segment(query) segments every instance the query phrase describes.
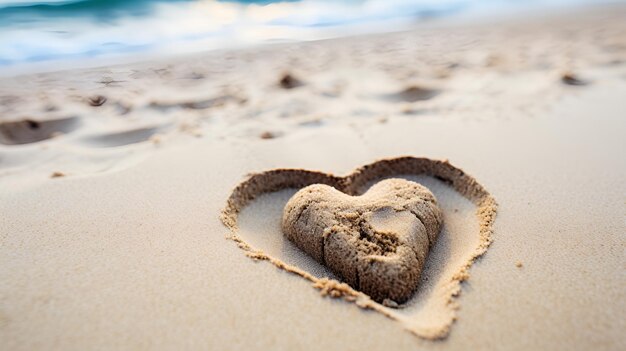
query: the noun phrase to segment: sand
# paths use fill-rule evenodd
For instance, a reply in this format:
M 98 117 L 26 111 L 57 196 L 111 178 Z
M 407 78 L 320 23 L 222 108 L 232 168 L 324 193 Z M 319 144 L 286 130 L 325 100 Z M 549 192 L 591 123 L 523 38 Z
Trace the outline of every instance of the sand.
M 504 19 L 495 23 L 425 23 L 410 31 L 306 43 L 278 44 L 236 51 L 221 51 L 106 67 L 8 77 L 0 79 L 0 346 L 1 350 L 60 349 L 401 349 L 613 350 L 626 348 L 624 197 L 626 190 L 625 132 L 626 50 L 626 8 L 616 6 L 567 13 Z M 413 304 L 405 308 L 382 307 L 397 314 L 395 319 L 358 306 L 368 302 L 331 298 L 350 288 L 335 282 L 325 267 L 287 244 L 279 229 L 283 206 L 296 191 L 287 189 L 258 196 L 241 209 L 236 221 L 241 246 L 248 246 L 289 266 L 304 267 L 315 283 L 244 255 L 219 217 L 234 189 L 252 175 L 275 169 L 300 169 L 345 176 L 362 166 L 401 156 L 447 161 L 480 183 L 499 202 L 489 250 L 468 268 L 452 294 L 453 308 L 446 305 L 446 282 L 481 246 L 481 225 L 475 202 L 442 181 L 426 174 L 402 176 L 425 185 L 435 194 L 444 215 L 444 227 L 428 257 Z M 432 341 L 406 329 L 436 334 L 448 322 L 446 335 Z

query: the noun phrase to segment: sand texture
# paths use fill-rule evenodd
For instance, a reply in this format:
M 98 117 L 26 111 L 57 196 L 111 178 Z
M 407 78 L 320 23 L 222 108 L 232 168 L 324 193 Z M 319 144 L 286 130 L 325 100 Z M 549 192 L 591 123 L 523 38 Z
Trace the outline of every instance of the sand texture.
M 291 350 L 626 350 L 626 268 L 624 217 L 626 126 L 626 8 L 617 5 L 560 13 L 549 13 L 467 22 L 429 20 L 408 31 L 301 43 L 276 43 L 234 51 L 219 51 L 93 68 L 0 77 L 0 350 L 170 349 Z M 282 234 L 284 207 L 301 188 L 322 183 L 350 196 L 361 196 L 390 178 L 419 183 L 433 193 L 442 215 L 442 226 L 424 261 L 415 291 L 405 303 L 372 299 L 356 290 Z M 416 223 L 395 230 L 415 230 Z M 383 215 L 374 222 L 387 226 Z

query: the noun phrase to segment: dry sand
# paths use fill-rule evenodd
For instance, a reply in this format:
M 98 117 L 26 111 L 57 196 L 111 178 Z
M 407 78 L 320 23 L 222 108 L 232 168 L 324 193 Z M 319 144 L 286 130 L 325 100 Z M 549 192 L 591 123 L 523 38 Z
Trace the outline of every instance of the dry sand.
M 625 216 L 626 172 L 626 8 L 613 7 L 483 24 L 423 24 L 408 32 L 201 54 L 135 64 L 1 78 L 0 88 L 0 350 L 65 349 L 393 349 L 626 350 L 626 252 Z M 444 228 L 424 267 L 424 283 L 406 308 L 393 309 L 401 323 L 345 301 L 321 296 L 310 281 L 245 256 L 219 218 L 234 188 L 251 174 L 278 168 L 297 168 L 343 175 L 377 160 L 407 155 L 449 161 L 480 182 L 499 202 L 490 249 L 471 267 L 450 309 L 441 286 L 480 244 L 480 225 L 475 204 L 441 181 L 425 175 L 406 177 L 426 185 L 436 195 L 444 215 Z M 295 191 L 288 189 L 261 195 L 241 209 L 237 220 L 239 236 L 248 244 L 289 265 L 305 268 L 312 276 L 334 278 L 330 272 L 285 241 L 279 229 L 282 207 Z M 453 319 L 446 338 L 432 341 L 405 330 L 436 331 Z M 322 291 L 332 294 L 338 287 L 320 279 Z

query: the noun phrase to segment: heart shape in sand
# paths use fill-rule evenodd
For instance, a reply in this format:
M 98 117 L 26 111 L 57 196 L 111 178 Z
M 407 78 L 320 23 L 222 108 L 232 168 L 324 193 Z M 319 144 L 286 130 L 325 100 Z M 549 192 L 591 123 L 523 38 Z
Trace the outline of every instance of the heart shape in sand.
M 350 196 L 328 185 L 316 184 L 305 187 L 296 193 L 285 206 L 282 221 L 282 229 L 287 238 L 320 263 L 328 267 L 345 282 L 379 302 L 390 300 L 400 304 L 409 299 L 417 285 L 430 248 L 434 243 L 441 229 L 442 213 L 433 194 L 425 187 L 417 183 L 402 179 L 387 179 L 377 183 L 361 196 Z
M 230 195 L 221 216 L 222 223 L 232 231 L 230 237 L 252 259 L 268 261 L 280 269 L 297 275 L 309 281 L 324 296 L 329 296 L 351 302 L 362 308 L 376 311 L 393 320 L 400 322 L 407 330 L 423 338 L 434 339 L 446 337 L 455 318 L 454 310 L 459 307 L 454 299 L 460 294 L 461 282 L 469 278 L 469 269 L 474 261 L 486 252 L 492 240 L 493 224 L 497 209 L 497 203 L 490 193 L 472 177 L 448 162 L 424 158 L 400 157 L 382 160 L 359 168 L 343 177 L 325 173 L 300 169 L 277 169 L 253 174 L 237 185 Z M 262 195 L 288 189 L 302 189 L 312 185 L 323 195 L 312 213 L 306 215 L 314 221 L 308 224 L 298 219 L 292 219 L 290 213 L 284 215 L 287 227 L 299 228 L 295 232 L 287 235 L 297 236 L 299 230 L 311 229 L 315 222 L 324 226 L 337 219 L 335 215 L 344 205 L 354 210 L 358 207 L 365 216 L 367 224 L 377 228 L 364 234 L 389 231 L 397 234 L 398 246 L 423 249 L 427 238 L 431 245 L 441 225 L 441 215 L 434 203 L 428 204 L 431 195 L 415 183 L 405 181 L 400 187 L 406 187 L 414 203 L 409 198 L 405 203 L 392 197 L 403 192 L 394 192 L 396 182 L 385 179 L 418 175 L 426 175 L 442 181 L 475 205 L 479 229 L 477 245 L 464 262 L 448 275 L 448 281 L 441 281 L 442 290 L 438 291 L 447 311 L 434 327 L 417 324 L 388 306 L 399 307 L 395 303 L 387 304 L 378 301 L 391 297 L 401 301 L 411 294 L 414 276 L 410 276 L 408 287 L 396 288 L 402 274 L 398 273 L 387 285 L 393 288 L 384 290 L 371 286 L 375 279 L 393 275 L 373 274 L 374 278 L 359 274 L 358 284 L 354 272 L 361 265 L 357 262 L 337 258 L 335 263 L 328 257 L 333 255 L 319 253 L 319 244 L 302 239 L 293 240 L 296 244 L 331 268 L 353 286 L 330 278 L 315 276 L 302 268 L 288 264 L 253 247 L 239 236 L 238 220 L 240 212 L 256 198 Z M 294 196 L 287 210 L 298 212 L 302 201 L 307 202 L 316 197 L 304 194 L 300 196 Z M 422 253 L 416 253 L 412 268 L 406 270 L 409 275 L 415 274 L 423 268 Z M 374 205 L 378 201 L 366 201 L 355 207 L 354 199 L 360 196 L 361 200 L 372 196 L 381 201 L 380 206 Z M 350 240 L 349 234 L 345 233 L 344 237 L 333 244 L 339 246 Z M 411 258 L 409 252 L 390 257 L 401 260 Z M 326 203 L 329 195 L 343 200 L 336 203 Z M 404 216 L 406 221 L 388 220 L 394 216 Z M 359 251 L 349 247 L 345 252 L 359 255 Z M 362 194 L 371 184 L 375 184 L 367 193 Z M 346 267 L 342 267 L 342 262 L 353 262 Z M 415 208 L 422 217 L 411 212 Z M 335 256 L 343 252 L 341 248 L 336 251 Z M 400 245 L 400 237 L 407 242 Z M 394 265 L 381 265 L 386 269 Z M 314 234 L 312 238 L 320 238 Z M 361 254 L 369 252 L 365 249 Z

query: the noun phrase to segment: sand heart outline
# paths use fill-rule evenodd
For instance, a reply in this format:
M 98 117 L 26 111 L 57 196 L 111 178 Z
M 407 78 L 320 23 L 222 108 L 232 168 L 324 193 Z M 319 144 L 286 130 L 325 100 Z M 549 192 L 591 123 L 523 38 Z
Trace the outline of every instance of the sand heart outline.
M 348 195 L 356 196 L 365 185 L 385 179 L 406 175 L 427 175 L 440 180 L 447 184 L 477 207 L 476 214 L 479 226 L 479 243 L 467 261 L 461 265 L 451 279 L 448 304 L 456 309 L 459 305 L 454 302 L 461 292 L 461 283 L 469 278 L 469 269 L 474 262 L 485 253 L 492 242 L 493 228 L 498 206 L 494 197 L 474 178 L 445 160 L 440 160 L 406 156 L 395 158 L 383 159 L 358 168 L 348 175 L 342 177 L 323 172 L 300 169 L 276 169 L 249 175 L 247 179 L 238 184 L 231 193 L 220 216 L 221 221 L 231 231 L 227 239 L 234 240 L 247 256 L 255 260 L 268 261 L 278 268 L 294 274 L 311 282 L 313 287 L 319 290 L 322 296 L 328 296 L 356 304 L 360 308 L 376 311 L 393 320 L 400 320 L 387 307 L 375 301 L 369 296 L 352 288 L 347 284 L 330 278 L 318 278 L 306 271 L 288 264 L 253 247 L 238 235 L 238 216 L 242 209 L 260 195 L 287 189 L 300 189 L 315 184 L 322 184 L 330 186 Z M 446 338 L 456 318 L 451 318 L 449 322 L 441 328 L 427 331 L 405 327 L 410 332 L 419 337 L 432 340 Z

